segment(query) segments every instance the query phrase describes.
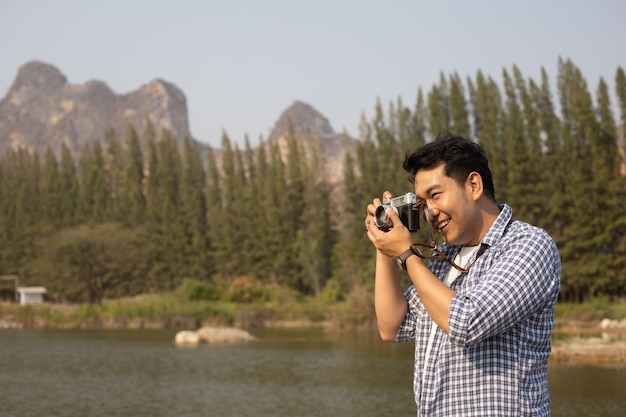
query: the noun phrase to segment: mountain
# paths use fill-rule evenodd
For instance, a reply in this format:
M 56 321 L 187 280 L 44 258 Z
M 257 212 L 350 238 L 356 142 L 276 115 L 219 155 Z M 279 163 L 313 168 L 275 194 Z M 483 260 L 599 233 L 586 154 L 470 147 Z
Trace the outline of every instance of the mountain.
M 106 130 L 113 127 L 119 139 L 123 137 L 126 124 L 131 123 L 142 137 L 146 119 L 150 120 L 158 132 L 165 127 L 179 140 L 192 137 L 189 131 L 187 105 L 184 93 L 173 84 L 157 78 L 129 94 L 117 95 L 103 81 L 89 81 L 83 84 L 70 84 L 65 76 L 54 66 L 38 61 L 31 61 L 20 67 L 17 76 L 8 93 L 0 102 L 0 153 L 22 148 L 42 155 L 49 146 L 58 156 L 63 142 L 69 147 L 73 155 L 78 155 L 83 144 L 88 141 L 104 139 Z M 352 153 L 356 141 L 345 134 L 335 133 L 327 118 L 309 104 L 301 101 L 296 101 L 280 115 L 264 146 L 277 141 L 283 159 L 287 158 L 287 137 L 290 127 L 304 142 L 305 151 L 310 154 L 313 145 L 320 139 L 326 159 L 327 177 L 333 186 L 339 186 L 342 176 L 342 168 L 346 149 Z M 221 151 L 216 148 L 215 153 L 217 164 L 221 166 Z
M 325 117 L 310 105 L 301 101 L 295 101 L 292 105 L 287 108 L 281 115 L 271 132 L 269 138 L 270 141 L 285 137 L 289 132 L 289 125 L 291 122 L 294 133 L 304 138 L 307 134 L 327 136 L 335 134 L 327 118 Z
M 288 159 L 287 140 L 290 124 L 293 129 L 293 133 L 303 139 L 305 146 L 305 151 L 311 152 L 316 140 L 320 138 L 326 162 L 328 180 L 334 186 L 338 186 L 343 176 L 342 169 L 346 151 L 353 152 L 357 141 L 346 134 L 335 133 L 327 118 L 310 105 L 301 101 L 294 101 L 280 116 L 269 135 L 269 142 L 278 141 L 280 151 L 284 160 Z
M 84 142 L 103 138 L 106 130 L 112 127 L 120 138 L 123 134 L 127 123 L 132 123 L 141 134 L 147 118 L 155 125 L 157 132 L 162 128 L 167 128 L 179 139 L 190 137 L 186 99 L 182 91 L 173 84 L 157 79 L 128 94 L 117 95 L 102 81 L 91 81 L 79 85 L 69 84 L 66 77 L 55 67 L 39 61 L 31 61 L 19 68 L 17 76 L 8 93 L 0 102 L 0 154 L 12 149 L 24 148 L 42 154 L 48 146 L 57 153 L 64 142 L 75 155 Z

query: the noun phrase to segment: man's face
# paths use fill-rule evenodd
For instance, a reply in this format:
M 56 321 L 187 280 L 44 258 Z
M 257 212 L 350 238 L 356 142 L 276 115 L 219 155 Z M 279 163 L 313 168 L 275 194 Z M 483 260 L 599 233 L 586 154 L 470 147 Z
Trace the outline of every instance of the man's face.
M 480 225 L 478 221 L 478 211 L 476 203 L 472 198 L 471 189 L 467 181 L 462 187 L 455 180 L 445 174 L 445 165 L 442 163 L 435 168 L 419 170 L 415 178 L 415 193 L 418 198 L 424 200 L 428 208 L 433 227 L 442 237 L 445 242 L 454 245 L 478 245 L 480 241 Z

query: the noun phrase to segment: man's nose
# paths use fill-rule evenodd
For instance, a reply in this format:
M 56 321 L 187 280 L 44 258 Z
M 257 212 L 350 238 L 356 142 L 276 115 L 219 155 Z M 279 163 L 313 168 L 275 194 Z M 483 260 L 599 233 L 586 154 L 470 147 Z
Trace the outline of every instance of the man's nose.
M 430 204 L 427 203 L 427 213 L 430 217 L 432 219 L 436 218 L 438 216 L 439 212 L 439 211 L 434 205 Z

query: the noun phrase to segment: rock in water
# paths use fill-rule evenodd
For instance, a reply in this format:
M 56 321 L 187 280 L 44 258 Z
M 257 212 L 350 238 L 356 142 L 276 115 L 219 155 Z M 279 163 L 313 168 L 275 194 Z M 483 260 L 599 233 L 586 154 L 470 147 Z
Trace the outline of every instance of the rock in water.
M 175 341 L 176 345 L 197 345 L 203 343 L 215 344 L 232 343 L 242 343 L 255 341 L 257 339 L 247 331 L 241 329 L 229 327 L 204 327 L 196 331 L 181 331 L 176 334 Z
M 181 331 L 176 334 L 175 339 L 175 343 L 178 345 L 198 345 L 200 342 L 200 338 L 197 332 L 193 331 Z

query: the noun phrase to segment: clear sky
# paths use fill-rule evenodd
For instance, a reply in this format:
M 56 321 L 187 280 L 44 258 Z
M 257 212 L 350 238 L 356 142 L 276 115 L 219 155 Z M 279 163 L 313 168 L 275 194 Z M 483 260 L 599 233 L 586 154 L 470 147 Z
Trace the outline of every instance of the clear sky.
M 99 79 L 119 94 L 131 92 L 157 77 L 176 84 L 186 95 L 192 136 L 218 147 L 224 129 L 233 141 L 242 144 L 246 132 L 254 146 L 261 135 L 266 138 L 282 112 L 297 99 L 309 103 L 327 117 L 334 129 L 357 136 L 361 115 L 372 117 L 377 98 L 386 106 L 400 97 L 406 105 L 414 105 L 419 87 L 426 93 L 439 79 L 440 72 L 474 78 L 478 69 L 500 83 L 502 70 L 517 65 L 525 77 L 539 81 L 542 66 L 547 70 L 554 88 L 558 58 L 570 59 L 581 70 L 594 97 L 600 76 L 609 84 L 614 102 L 615 73 L 619 66 L 626 69 L 626 0 L 478 0 L 474 1 L 422 0 L 220 0 L 191 1 L 131 0 L 0 0 L 0 96 L 4 98 L 22 64 L 36 59 L 56 66 L 73 85 Z

